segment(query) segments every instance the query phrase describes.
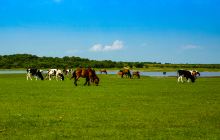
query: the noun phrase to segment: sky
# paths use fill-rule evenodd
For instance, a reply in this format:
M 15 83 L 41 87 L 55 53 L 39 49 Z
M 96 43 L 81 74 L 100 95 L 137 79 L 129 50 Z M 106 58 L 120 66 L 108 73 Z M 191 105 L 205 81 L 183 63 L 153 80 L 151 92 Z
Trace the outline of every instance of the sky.
M 94 60 L 103 60 L 139 62 L 183 63 L 198 64 L 220 64 L 220 0 L 0 0 L 0 55 L 19 54 L 31 54 L 39 56 L 50 56 L 54 57 L 77 56 Z

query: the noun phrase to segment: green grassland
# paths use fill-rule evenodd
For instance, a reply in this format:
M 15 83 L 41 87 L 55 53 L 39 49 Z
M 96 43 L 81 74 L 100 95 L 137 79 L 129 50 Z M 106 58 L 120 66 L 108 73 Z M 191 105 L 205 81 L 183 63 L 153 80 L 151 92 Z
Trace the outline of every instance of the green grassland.
M 25 74 L 15 74 L 7 75 L 0 75 L 0 139 L 13 140 L 40 140 L 85 139 L 130 139 L 134 140 L 141 139 L 150 139 L 154 140 L 159 139 L 189 140 L 208 139 L 215 140 L 220 139 L 220 78 L 200 78 L 194 83 L 177 83 L 176 77 L 141 77 L 141 79 L 122 79 L 116 75 L 99 75 L 100 79 L 100 86 L 83 86 L 84 79 L 80 79 L 79 86 L 75 87 L 72 81 L 66 78 L 64 82 L 58 81 L 26 81 Z
M 147 68 L 130 68 L 130 70 L 138 71 L 147 72 L 174 72 L 180 69 L 192 70 L 196 70 L 200 72 L 220 72 L 220 69 L 218 68 L 194 68 L 190 67 L 184 68 L 180 67 L 176 68 L 168 67 L 149 67 Z M 108 71 L 118 71 L 124 68 L 93 68 L 97 71 L 100 71 L 102 69 L 106 69 Z M 11 69 L 0 69 L 0 71 L 14 71 L 18 70 L 19 72 L 19 70 L 26 71 L 26 69 L 22 68 L 15 68 Z M 51 68 L 45 68 L 42 70 L 46 71 Z M 77 68 L 71 68 L 75 70 Z

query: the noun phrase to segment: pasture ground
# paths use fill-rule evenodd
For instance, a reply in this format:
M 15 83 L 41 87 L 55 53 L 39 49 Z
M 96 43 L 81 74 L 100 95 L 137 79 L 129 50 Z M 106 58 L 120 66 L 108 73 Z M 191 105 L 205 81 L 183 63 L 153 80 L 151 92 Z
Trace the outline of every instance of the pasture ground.
M 25 75 L 21 74 L 14 75 L 0 75 L 0 139 L 17 140 L 35 140 L 43 139 L 47 140 L 78 139 L 136 139 L 150 139 L 154 140 L 159 139 L 173 139 L 177 140 L 194 139 L 208 139 L 215 140 L 220 139 L 220 78 L 201 78 L 197 79 L 196 83 L 177 83 L 175 77 L 141 77 L 141 79 L 122 79 L 115 75 L 99 75 L 100 79 L 100 87 L 92 86 L 88 87 L 82 85 L 85 79 L 80 79 L 78 87 L 73 86 L 73 82 L 66 78 L 64 82 L 50 81 L 26 81 Z

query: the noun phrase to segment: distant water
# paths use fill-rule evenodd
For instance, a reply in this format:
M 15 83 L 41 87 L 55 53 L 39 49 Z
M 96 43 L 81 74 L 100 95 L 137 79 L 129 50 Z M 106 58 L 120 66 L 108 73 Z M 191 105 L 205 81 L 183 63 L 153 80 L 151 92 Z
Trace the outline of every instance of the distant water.
M 144 76 L 177 76 L 177 72 L 167 72 L 165 73 L 167 74 L 163 75 L 163 72 L 140 72 L 140 75 Z M 220 76 L 220 72 L 200 72 L 201 76 L 200 74 L 200 77 L 207 77 Z M 118 71 L 109 71 L 108 74 L 117 74 Z M 97 72 L 97 74 L 100 74 L 100 72 Z
M 0 70 L 0 74 L 23 74 L 27 72 L 24 70 Z
M 163 72 L 140 72 L 140 75 L 143 76 L 177 76 L 177 72 L 166 72 L 166 75 L 163 75 Z M 0 74 L 25 74 L 26 72 L 26 70 L 0 70 Z M 199 77 L 209 77 L 220 76 L 220 72 L 200 72 L 201 76 Z M 108 74 L 117 74 L 118 71 L 108 71 Z M 97 71 L 97 74 L 99 74 L 101 73 Z

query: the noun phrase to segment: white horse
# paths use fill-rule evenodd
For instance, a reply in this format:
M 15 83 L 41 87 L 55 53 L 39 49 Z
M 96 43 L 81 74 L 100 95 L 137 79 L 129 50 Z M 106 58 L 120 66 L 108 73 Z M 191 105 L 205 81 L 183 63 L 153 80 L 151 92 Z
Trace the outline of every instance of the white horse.
M 57 82 L 59 77 L 60 79 L 61 80 L 63 81 L 64 80 L 64 76 L 63 75 L 62 70 L 58 69 L 49 69 L 48 72 L 48 78 L 50 81 L 53 75 L 54 77 L 55 75 Z

